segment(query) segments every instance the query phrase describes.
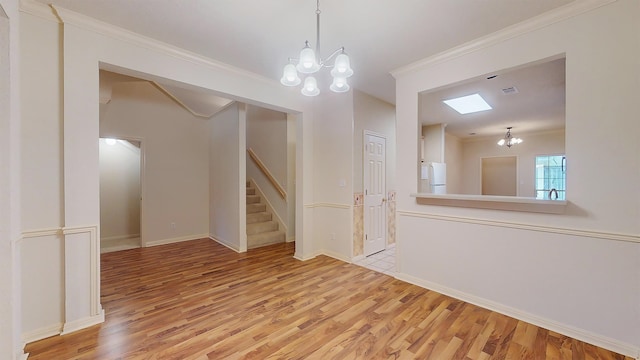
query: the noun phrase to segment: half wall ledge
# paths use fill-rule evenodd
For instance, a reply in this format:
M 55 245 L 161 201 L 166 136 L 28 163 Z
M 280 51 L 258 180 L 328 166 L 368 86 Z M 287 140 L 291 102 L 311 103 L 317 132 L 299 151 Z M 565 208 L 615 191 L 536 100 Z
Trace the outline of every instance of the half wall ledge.
M 528 212 L 558 214 L 562 214 L 565 212 L 568 202 L 564 200 L 544 200 L 527 197 L 503 196 L 479 195 L 447 194 L 414 193 L 409 195 L 415 197 L 418 204 L 423 205 L 449 206 L 458 207 L 475 208 L 499 210 Z

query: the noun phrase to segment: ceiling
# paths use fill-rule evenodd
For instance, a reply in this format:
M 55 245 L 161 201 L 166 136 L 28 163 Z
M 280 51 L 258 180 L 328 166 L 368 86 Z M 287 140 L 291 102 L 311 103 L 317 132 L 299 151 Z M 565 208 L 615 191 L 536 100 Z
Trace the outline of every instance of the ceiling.
M 525 20 L 576 0 L 326 0 L 320 2 L 321 18 L 321 55 L 325 57 L 343 45 L 350 57 L 355 74 L 350 80 L 351 85 L 359 90 L 391 103 L 395 103 L 395 83 L 390 71 Z M 296 57 L 307 39 L 315 46 L 315 19 L 316 1 L 310 0 L 104 0 L 37 0 L 43 3 L 50 3 L 232 65 L 278 81 L 284 65 L 289 57 Z M 319 78 L 320 88 L 327 88 L 329 79 Z
M 522 133 L 561 129 L 565 127 L 565 57 L 548 61 L 539 62 L 512 69 L 495 72 L 461 83 L 421 93 L 419 97 L 419 120 L 424 125 L 446 123 L 446 132 L 463 139 L 472 137 L 493 136 L 504 136 L 507 127 L 513 127 L 514 137 Z M 462 115 L 443 103 L 443 100 L 474 94 L 479 93 L 492 108 L 491 110 Z M 516 92 L 503 92 L 503 89 L 516 88 Z

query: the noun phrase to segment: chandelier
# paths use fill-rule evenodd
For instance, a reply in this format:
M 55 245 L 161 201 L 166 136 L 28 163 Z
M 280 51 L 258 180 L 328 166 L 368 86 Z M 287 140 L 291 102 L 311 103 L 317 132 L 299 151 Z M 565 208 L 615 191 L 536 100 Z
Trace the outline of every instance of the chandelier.
M 346 79 L 354 74 L 350 66 L 349 58 L 342 47 L 333 52 L 330 56 L 325 59 L 320 58 L 320 17 L 319 0 L 317 0 L 316 21 L 317 19 L 316 34 L 316 46 L 315 53 L 308 41 L 305 41 L 305 46 L 300 52 L 298 59 L 292 58 L 288 58 L 288 64 L 284 66 L 283 75 L 280 82 L 286 86 L 296 86 L 300 84 L 301 80 L 298 73 L 306 75 L 301 93 L 306 96 L 315 96 L 320 93 L 316 78 L 311 75 L 323 68 L 332 68 L 331 73 L 333 80 L 329 90 L 339 93 L 346 92 L 350 89 Z M 335 57 L 333 65 L 327 63 Z
M 500 147 L 505 145 L 510 148 L 510 147 L 514 145 L 519 144 L 523 141 L 521 138 L 512 137 L 511 132 L 512 127 L 507 127 L 507 131 L 504 137 L 505 138 L 500 139 L 497 143 Z

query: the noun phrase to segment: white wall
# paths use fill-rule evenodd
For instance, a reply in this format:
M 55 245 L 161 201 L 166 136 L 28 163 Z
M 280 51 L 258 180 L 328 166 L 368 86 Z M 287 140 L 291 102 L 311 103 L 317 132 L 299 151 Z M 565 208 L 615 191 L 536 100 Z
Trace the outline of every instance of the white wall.
M 518 133 L 517 136 L 523 139 L 523 142 L 510 148 L 497 146 L 497 139 L 491 138 L 473 139 L 462 142 L 462 158 L 463 168 L 460 179 L 462 185 L 461 194 L 481 194 L 481 158 L 507 156 L 517 156 L 517 171 L 518 181 L 517 196 L 530 197 L 535 197 L 535 157 L 541 155 L 561 155 L 565 153 L 565 130 L 560 130 L 540 133 Z
M 246 220 L 246 154 L 246 105 L 241 103 L 233 103 L 209 119 L 209 148 L 210 194 L 209 201 L 210 205 L 209 233 L 212 238 L 237 251 L 242 252 L 247 251 Z
M 209 189 L 207 121 L 195 117 L 174 102 L 147 81 L 115 83 L 112 92 L 112 99 L 106 106 L 100 120 L 100 137 L 143 139 L 145 153 L 144 165 L 143 204 L 144 218 L 142 222 L 143 244 L 150 245 L 208 237 L 208 193 Z
M 566 19 L 557 18 L 547 23 L 540 18 L 532 20 L 529 27 L 511 28 L 505 36 L 487 38 L 394 72 L 397 82 L 397 138 L 412 140 L 398 143 L 398 277 L 444 292 L 613 350 L 637 357 L 640 352 L 640 257 L 640 147 L 637 137 L 640 131 L 636 108 L 640 57 L 640 2 L 633 0 L 620 0 Z M 409 195 L 416 191 L 417 153 L 418 93 L 498 70 L 563 54 L 567 58 L 566 155 L 570 162 L 567 168 L 568 204 L 564 215 L 542 214 L 420 205 Z M 574 2 L 571 7 L 590 6 L 585 2 Z M 614 185 L 602 192 L 602 185 L 613 181 Z
M 288 196 L 295 200 L 295 195 L 288 188 L 288 143 L 287 114 L 285 113 L 248 105 L 247 110 L 246 138 L 247 149 L 251 148 L 276 180 L 279 185 L 283 187 Z M 288 230 L 289 225 L 288 204 L 289 199 L 283 199 L 276 189 L 251 158 L 247 154 L 247 179 L 252 178 L 263 193 L 277 216 L 287 228 L 282 230 L 286 232 L 288 237 L 293 236 Z
M 21 329 L 20 262 L 21 253 L 20 246 L 20 199 L 21 194 L 20 173 L 20 74 L 19 35 L 20 23 L 18 13 L 18 1 L 10 0 L 0 0 L 0 7 L 0 198 L 0 324 L 0 359 L 17 359 L 23 354 L 20 336 Z
M 363 192 L 363 143 L 364 131 L 367 130 L 383 135 L 386 139 L 386 152 L 387 156 L 386 169 L 386 182 L 387 192 L 395 189 L 396 136 L 395 127 L 395 106 L 381 100 L 359 91 L 353 90 L 353 97 L 354 127 L 353 150 L 353 189 L 354 193 Z
M 318 118 L 313 124 L 314 168 L 314 202 L 313 206 L 314 216 L 314 241 L 323 252 L 337 258 L 350 260 L 352 252 L 352 239 L 353 169 L 354 112 L 353 101 L 353 92 L 337 94 L 326 91 L 318 97 L 308 100 L 313 101 Z
M 62 105 L 59 43 L 61 39 L 57 22 L 21 13 L 21 25 L 20 30 L 22 62 L 21 72 L 22 150 L 21 175 L 23 192 L 21 198 L 23 243 L 22 260 L 22 336 L 26 342 L 59 333 L 64 321 L 64 240 L 60 230 L 63 225 Z
M 113 144 L 108 144 L 105 139 L 101 138 L 99 147 L 100 175 L 100 233 L 101 241 L 116 239 L 133 238 L 140 237 L 140 208 L 141 196 L 140 159 L 141 155 L 139 144 L 135 145 L 125 140 L 118 140 Z M 148 179 L 153 182 L 156 179 Z

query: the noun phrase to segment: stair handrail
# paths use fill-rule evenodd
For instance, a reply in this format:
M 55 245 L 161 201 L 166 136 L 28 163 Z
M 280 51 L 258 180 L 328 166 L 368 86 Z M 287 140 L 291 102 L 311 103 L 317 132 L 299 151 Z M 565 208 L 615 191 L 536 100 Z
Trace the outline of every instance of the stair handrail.
M 250 157 L 274 187 L 283 199 L 286 200 L 287 195 L 284 189 L 270 172 L 264 164 L 259 158 L 252 148 L 248 147 L 247 151 Z

